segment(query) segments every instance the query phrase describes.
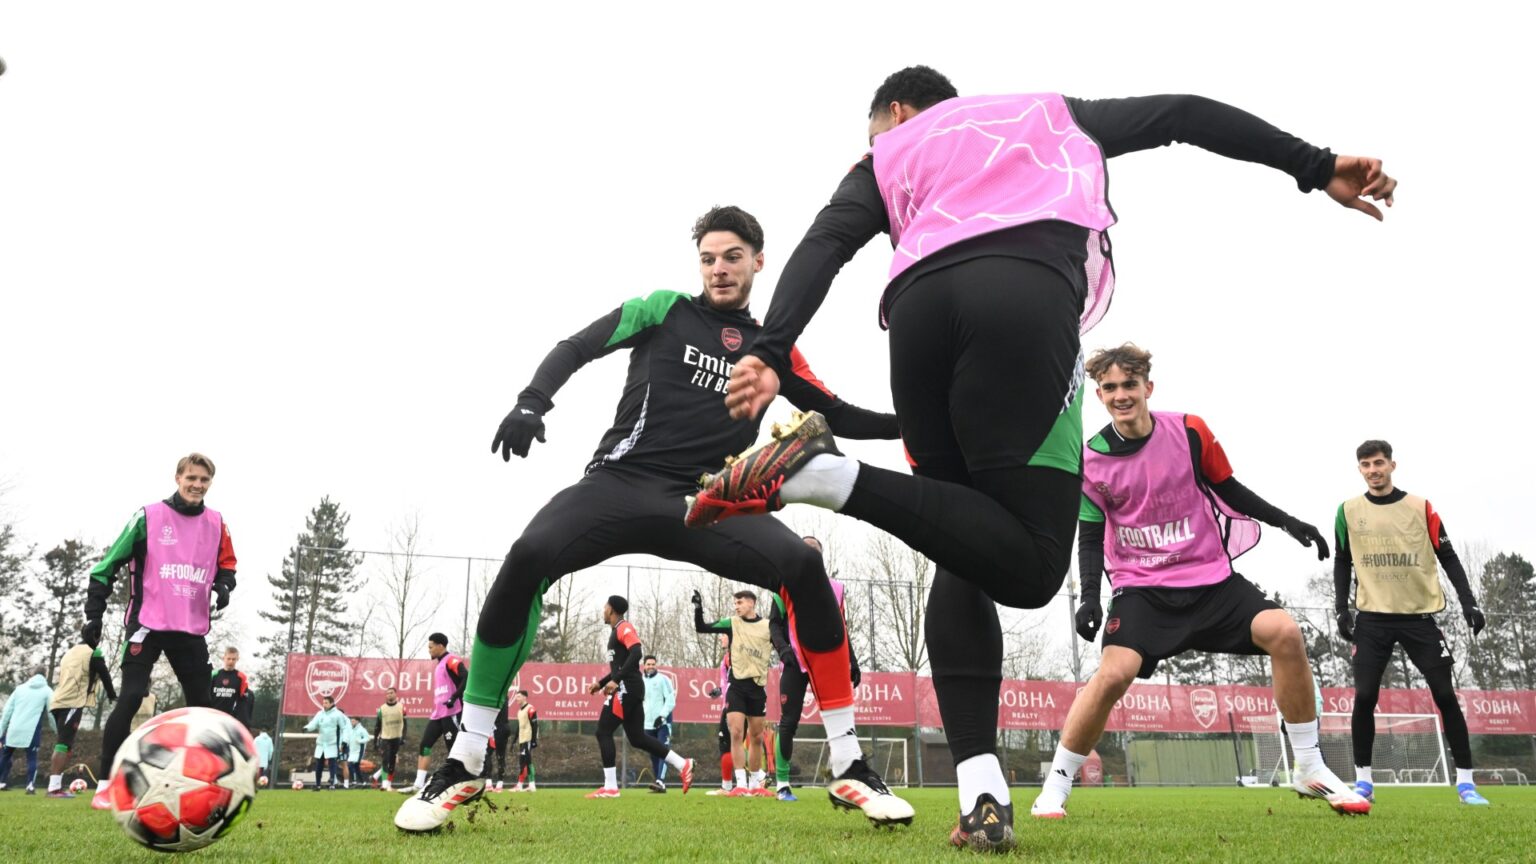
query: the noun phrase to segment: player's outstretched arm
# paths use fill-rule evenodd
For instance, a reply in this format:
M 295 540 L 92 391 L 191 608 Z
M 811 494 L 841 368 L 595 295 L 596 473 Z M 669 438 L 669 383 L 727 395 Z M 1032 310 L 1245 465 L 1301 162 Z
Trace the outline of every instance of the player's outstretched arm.
M 874 411 L 849 404 L 833 393 L 813 371 L 799 350 L 795 347 L 790 354 L 791 366 L 788 374 L 779 378 L 783 385 L 782 394 L 799 409 L 806 411 L 820 411 L 825 417 L 837 437 L 860 440 L 894 440 L 901 436 L 896 414 Z
M 1380 220 L 1383 214 L 1371 201 L 1380 201 L 1391 207 L 1397 181 L 1384 173 L 1380 159 L 1355 156 L 1338 156 L 1286 132 L 1248 112 L 1206 97 L 1184 94 L 1171 94 L 1115 99 L 1090 100 L 1066 98 L 1080 126 L 1100 143 L 1106 158 L 1176 143 L 1187 143 L 1229 158 L 1262 164 L 1290 175 L 1303 193 L 1322 188 L 1334 201 Z

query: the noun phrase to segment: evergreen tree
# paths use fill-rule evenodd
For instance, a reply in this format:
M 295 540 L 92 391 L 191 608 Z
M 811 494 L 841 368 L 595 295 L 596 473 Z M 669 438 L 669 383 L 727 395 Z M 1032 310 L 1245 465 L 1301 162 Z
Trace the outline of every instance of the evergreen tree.
M 1469 670 L 1480 689 L 1530 689 L 1536 686 L 1536 571 L 1528 561 L 1518 554 L 1500 553 L 1488 561 L 1481 574 L 1479 594 L 1487 620 L 1487 628 L 1477 639 L 1473 652 L 1469 652 Z
M 12 524 L 0 525 L 0 654 L 4 659 L 0 664 L 0 684 L 7 685 L 6 689 L 23 679 L 25 668 L 31 665 L 35 648 L 40 643 L 39 634 L 34 625 L 36 618 L 36 604 L 26 587 L 26 564 L 32 558 L 34 548 L 19 546 Z
M 261 655 L 268 660 L 269 685 L 280 679 L 288 651 L 310 654 L 340 654 L 349 643 L 350 625 L 346 607 L 347 599 L 356 586 L 361 555 L 347 551 L 348 539 L 345 533 L 351 517 L 327 496 L 306 517 L 305 530 L 297 536 L 293 550 L 284 558 L 280 576 L 266 575 L 272 590 L 272 601 L 258 613 L 277 627 L 260 640 L 265 647 Z
M 36 617 L 47 648 L 46 665 L 48 680 L 53 680 L 58 661 L 66 650 L 78 641 L 89 571 L 101 557 L 99 552 L 80 540 L 70 539 L 43 555 L 43 569 L 35 574 L 43 601 Z

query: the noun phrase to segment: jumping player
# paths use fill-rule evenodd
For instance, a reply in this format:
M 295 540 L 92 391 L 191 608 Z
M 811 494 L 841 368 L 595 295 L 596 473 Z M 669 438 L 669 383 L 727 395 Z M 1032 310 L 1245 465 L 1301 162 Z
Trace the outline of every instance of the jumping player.
M 1110 712 L 1136 678 L 1149 678 L 1160 661 L 1189 650 L 1234 654 L 1268 654 L 1272 663 L 1274 692 L 1295 757 L 1295 791 L 1323 799 L 1338 812 L 1367 814 L 1371 806 L 1325 766 L 1319 747 L 1314 683 L 1301 631 L 1287 613 L 1233 569 L 1233 559 L 1258 542 L 1256 519 L 1280 528 L 1325 560 L 1328 544 L 1318 530 L 1265 501 L 1236 479 L 1222 447 L 1202 419 L 1192 414 L 1151 412 L 1151 354 L 1131 344 L 1096 352 L 1085 368 L 1112 420 L 1085 446 L 1078 551 L 1084 598 L 1076 616 L 1079 634 L 1091 642 L 1103 619 L 1099 601 L 1100 578 L 1108 571 L 1113 589 L 1100 666 L 1072 704 L 1050 772 L 1030 812 L 1038 818 L 1063 818 L 1072 780 L 1101 735 Z M 955 830 L 955 842 L 977 845 L 986 834 L 980 821 L 964 818 Z M 983 793 L 979 815 L 1002 811 L 1002 823 L 1012 823 L 1011 805 Z
M 1333 155 L 1236 108 L 1193 95 L 1085 100 L 1049 93 L 960 98 L 948 78 L 920 65 L 891 74 L 876 92 L 868 113 L 871 150 L 844 177 L 785 267 L 759 339 L 734 367 L 726 401 L 735 417 L 756 417 L 772 401 L 789 366 L 788 350 L 815 313 L 840 267 L 877 234 L 888 233 L 895 248 L 879 316 L 889 331 L 892 393 L 915 476 L 864 465 L 839 455 L 817 421 L 792 425 L 779 440 L 710 478 L 686 518 L 692 525 L 798 502 L 838 511 L 878 526 L 937 563 L 926 626 L 935 692 L 960 778 L 961 813 L 972 811 L 982 790 L 1001 795 L 1007 784 L 996 756 L 996 705 L 1001 679 L 1002 637 L 993 603 L 1037 609 L 1056 593 L 1067 570 L 1076 519 L 1081 441 L 1081 336 L 1105 311 L 1114 279 L 1106 231 L 1116 218 L 1107 198 L 1106 159 L 1179 141 L 1283 171 L 1305 192 L 1322 188 L 1334 201 L 1380 219 L 1380 212 L 1366 197 L 1392 205 L 1395 185 L 1376 159 Z
M 693 234 L 703 291 L 697 297 L 664 290 L 630 301 L 554 347 L 503 422 L 492 444 L 504 457 L 526 456 L 533 441 L 544 439 L 544 416 L 553 406 L 553 396 L 575 371 L 596 357 L 630 348 L 629 376 L 614 420 L 581 481 L 554 496 L 514 543 L 480 611 L 461 743 L 422 794 L 403 805 L 395 823 L 404 830 L 432 830 L 448 819 L 453 808 L 483 791 L 477 778 L 485 744 L 506 689 L 532 649 L 544 591 L 553 581 L 619 554 L 642 553 L 678 560 L 782 594 L 821 704 L 834 779 L 828 791 L 837 806 L 859 809 L 877 823 L 910 822 L 912 808 L 892 794 L 861 756 L 854 728 L 854 708 L 844 627 L 819 556 L 777 520 L 743 520 L 704 531 L 687 531 L 678 520 L 679 498 L 695 487 L 699 473 L 754 440 L 757 422 L 731 419 L 719 396 L 733 365 L 751 349 L 760 328 L 747 309 L 754 277 L 763 268 L 763 233 L 755 218 L 736 207 L 715 207 L 696 222 Z M 844 437 L 896 438 L 896 417 L 853 407 L 832 395 L 797 353 L 783 380 L 785 394 L 796 406 L 822 412 Z
M 1341 636 L 1354 643 L 1352 657 L 1355 685 L 1352 736 L 1357 792 L 1369 800 L 1375 800 L 1371 765 L 1375 731 L 1375 713 L 1382 677 L 1398 642 L 1425 679 L 1441 717 L 1456 766 L 1458 795 L 1463 803 L 1476 806 L 1488 804 L 1475 785 L 1468 727 L 1451 679 L 1454 659 L 1434 616 L 1445 608 L 1436 560 L 1455 588 L 1466 623 L 1475 638 L 1487 623 L 1437 510 L 1426 500 L 1393 486 L 1393 447 L 1384 440 L 1368 440 L 1356 448 L 1357 466 L 1368 487 L 1365 494 L 1343 502 L 1336 513 L 1335 534 L 1338 551 L 1334 567 L 1336 615 Z M 1350 616 L 1351 581 L 1357 582 L 1353 595 L 1358 615 Z

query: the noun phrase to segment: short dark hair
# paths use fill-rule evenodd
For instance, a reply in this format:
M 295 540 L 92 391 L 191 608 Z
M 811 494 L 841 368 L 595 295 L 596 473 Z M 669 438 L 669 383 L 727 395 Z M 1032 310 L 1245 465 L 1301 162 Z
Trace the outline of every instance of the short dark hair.
M 653 654 L 648 654 L 643 656 L 642 662 L 647 661 L 656 661 L 659 659 Z
M 335 699 L 329 695 L 325 695 L 321 697 L 323 702 L 329 702 L 335 705 Z
M 386 692 L 395 691 L 397 692 L 397 688 L 393 687 L 388 687 L 387 689 L 386 687 Z
M 611 595 L 607 601 L 607 605 L 617 614 L 622 616 L 627 613 L 629 606 L 627 599 L 619 595 Z
M 440 632 L 433 632 L 428 638 L 430 643 L 440 644 L 446 648 L 449 644 L 448 637 L 444 634 Z
M 1371 439 L 1364 442 L 1356 448 L 1357 461 L 1379 453 L 1385 456 L 1389 461 L 1393 459 L 1393 448 L 1387 441 L 1379 439 Z
M 870 117 L 887 113 L 889 104 L 893 102 L 910 105 L 920 111 L 945 100 L 957 97 L 959 93 L 948 78 L 930 67 L 918 65 L 905 68 L 889 75 L 875 92 L 870 109 Z
M 752 599 L 755 603 L 758 599 L 758 598 L 754 591 L 747 590 L 743 590 L 735 593 L 732 596 L 737 599 Z
M 754 253 L 761 252 L 764 247 L 764 235 L 763 230 L 757 219 L 742 208 L 732 205 L 721 206 L 717 205 L 698 218 L 694 224 L 692 236 L 698 246 L 706 234 L 716 231 L 727 231 L 734 232 L 751 247 Z
M 529 696 L 529 691 L 524 689 L 516 691 L 521 695 L 525 697 Z

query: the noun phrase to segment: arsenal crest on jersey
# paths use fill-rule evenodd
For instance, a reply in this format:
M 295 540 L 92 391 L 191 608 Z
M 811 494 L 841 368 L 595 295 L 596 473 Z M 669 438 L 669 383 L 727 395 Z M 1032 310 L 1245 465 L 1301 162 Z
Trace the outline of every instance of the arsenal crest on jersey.
M 735 351 L 739 349 L 744 341 L 741 333 L 738 329 L 730 327 L 724 327 L 721 332 L 721 340 L 724 347 L 729 351 Z

